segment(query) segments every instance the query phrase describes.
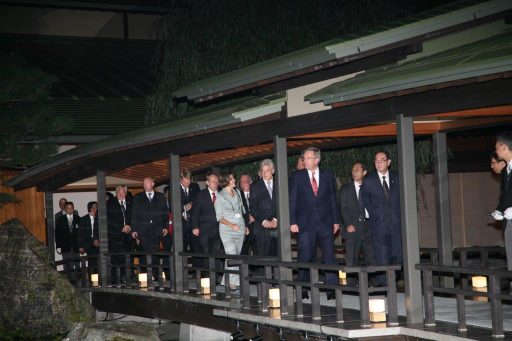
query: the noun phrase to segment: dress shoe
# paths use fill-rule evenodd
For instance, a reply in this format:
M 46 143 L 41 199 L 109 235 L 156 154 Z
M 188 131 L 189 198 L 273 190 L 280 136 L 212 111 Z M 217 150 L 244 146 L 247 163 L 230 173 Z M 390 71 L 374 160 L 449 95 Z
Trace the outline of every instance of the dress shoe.
M 309 299 L 309 295 L 307 290 L 302 290 L 302 299 Z
M 327 300 L 331 300 L 335 299 L 335 292 L 333 291 L 328 291 L 326 292 Z

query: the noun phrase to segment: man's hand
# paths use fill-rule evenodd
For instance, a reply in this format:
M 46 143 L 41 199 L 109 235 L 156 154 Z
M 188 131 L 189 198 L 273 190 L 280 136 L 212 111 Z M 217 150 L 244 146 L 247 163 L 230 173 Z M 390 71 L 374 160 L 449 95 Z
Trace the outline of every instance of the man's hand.
M 95 240 L 94 239 L 93 244 L 95 247 L 99 247 L 100 243 L 99 240 Z
M 347 226 L 347 232 L 350 233 L 354 233 L 355 231 L 355 227 L 354 225 L 351 225 Z
M 132 238 L 134 239 L 138 239 L 138 233 L 135 231 L 134 230 L 131 234 Z
M 263 220 L 261 225 L 265 228 L 270 228 L 271 226 L 271 222 L 270 222 L 267 220 Z
M 271 226 L 269 227 L 273 228 L 277 228 L 278 222 L 276 218 L 273 218 L 271 222 L 270 221 Z
M 504 219 L 504 217 L 502 213 L 503 212 L 501 212 L 497 210 L 495 210 L 495 211 L 491 213 L 491 215 L 495 220 L 500 221 Z
M 168 230 L 169 229 L 166 228 L 162 229 L 162 234 L 164 238 L 168 233 Z
M 57 248 L 56 250 L 57 254 L 61 255 L 62 254 L 61 249 L 62 248 Z
M 122 232 L 128 234 L 130 233 L 131 229 L 132 228 L 128 225 L 124 225 L 122 229 Z
M 188 204 L 184 205 L 185 210 L 188 211 L 192 208 L 192 203 L 186 203 Z
M 250 224 L 254 222 L 255 220 L 255 218 L 251 215 L 249 215 L 249 222 Z
M 79 248 L 79 252 L 80 254 L 84 254 L 85 253 L 85 249 L 83 248 Z
M 296 224 L 292 224 L 290 227 L 290 231 L 294 233 L 298 233 L 299 231 L 299 226 Z
M 199 236 L 200 232 L 199 228 L 195 228 L 192 230 L 192 234 L 195 236 Z
M 245 235 L 249 235 L 250 233 L 249 228 L 246 227 L 245 230 Z
M 505 219 L 510 220 L 512 220 L 512 207 L 510 207 L 505 210 L 503 215 Z
M 340 224 L 333 224 L 333 234 L 336 234 L 340 229 Z

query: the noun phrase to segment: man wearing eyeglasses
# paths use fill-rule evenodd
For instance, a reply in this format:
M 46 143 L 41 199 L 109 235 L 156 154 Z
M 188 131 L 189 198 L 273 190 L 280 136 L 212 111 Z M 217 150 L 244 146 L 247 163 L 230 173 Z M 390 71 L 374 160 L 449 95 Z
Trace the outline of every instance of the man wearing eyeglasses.
M 367 176 L 364 181 L 364 186 L 362 187 L 363 203 L 369 215 L 369 230 L 372 237 L 374 249 L 376 265 L 381 265 L 402 264 L 401 216 L 400 205 L 399 180 L 398 174 L 390 170 L 391 160 L 387 151 L 380 151 L 375 154 L 374 162 L 376 170 Z M 386 286 L 386 280 L 385 275 L 379 275 L 374 278 L 374 284 L 378 286 Z

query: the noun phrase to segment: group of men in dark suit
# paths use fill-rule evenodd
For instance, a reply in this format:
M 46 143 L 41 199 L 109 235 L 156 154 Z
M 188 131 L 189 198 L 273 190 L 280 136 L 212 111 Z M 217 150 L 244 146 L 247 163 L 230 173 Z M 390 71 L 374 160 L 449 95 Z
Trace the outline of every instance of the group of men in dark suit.
M 64 261 L 64 269 L 69 278 L 74 280 L 72 272 L 78 268 L 78 263 L 71 260 L 75 258 L 80 254 L 97 255 L 99 250 L 99 241 L 97 213 L 97 202 L 89 202 L 87 206 L 88 210 L 88 214 L 80 218 L 78 214 L 74 209 L 74 203 L 63 198 L 58 202 L 62 209 L 61 203 L 64 206 L 64 210 L 59 212 L 55 215 L 55 235 L 56 249 L 57 253 L 61 254 Z M 97 263 L 96 259 L 90 259 L 89 267 L 92 269 L 97 267 Z

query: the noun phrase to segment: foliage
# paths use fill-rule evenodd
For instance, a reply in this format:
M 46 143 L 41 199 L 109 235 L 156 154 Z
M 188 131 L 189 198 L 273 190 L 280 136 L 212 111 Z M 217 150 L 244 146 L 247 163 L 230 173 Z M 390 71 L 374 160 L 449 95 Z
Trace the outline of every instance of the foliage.
M 36 68 L 30 66 L 18 56 L 4 51 L 0 51 L 0 171 L 5 168 L 14 169 L 25 169 L 44 160 L 57 152 L 57 146 L 48 142 L 48 138 L 71 129 L 72 123 L 70 119 L 54 115 L 51 108 L 44 102 L 51 93 L 51 86 L 57 82 L 56 77 Z M 0 208 L 6 204 L 20 201 L 13 195 L 8 193 L 0 192 Z
M 352 165 L 356 161 L 361 161 L 370 172 L 373 168 L 375 153 L 383 150 L 388 152 L 392 162 L 391 167 L 396 169 L 398 165 L 398 153 L 396 144 L 382 144 L 378 145 L 363 146 L 332 151 L 326 151 L 321 153 L 321 167 L 332 171 L 339 180 L 343 183 L 350 181 Z M 416 171 L 419 176 L 433 171 L 434 158 L 432 142 L 428 140 L 415 141 L 415 155 Z M 250 162 L 226 167 L 222 171 L 232 171 L 238 177 L 242 174 L 250 174 L 253 179 L 257 179 L 257 174 L 260 160 Z M 295 170 L 295 166 L 298 155 L 288 156 L 288 171 L 290 175 Z
M 244 0 L 193 1 L 181 0 L 171 0 L 173 10 L 156 25 L 157 38 L 160 42 L 154 61 L 154 70 L 157 80 L 154 92 L 147 98 L 148 112 L 146 119 L 147 125 L 178 118 L 191 109 L 187 103 L 174 103 L 172 93 L 178 89 L 199 80 L 208 78 L 247 66 L 358 31 L 381 25 L 386 25 L 391 21 L 448 2 L 443 0 L 394 1 L 372 0 L 347 1 L 331 0 L 260 0 L 256 1 Z
M 49 95 L 53 84 L 57 82 L 57 78 L 36 68 L 30 67 L 16 55 L 0 52 L 0 118 L 2 122 L 0 126 L 0 167 L 5 168 L 25 169 L 43 160 L 56 153 L 56 146 L 43 141 L 50 137 L 69 130 L 72 122 L 67 118 L 54 115 L 50 107 L 44 102 Z

